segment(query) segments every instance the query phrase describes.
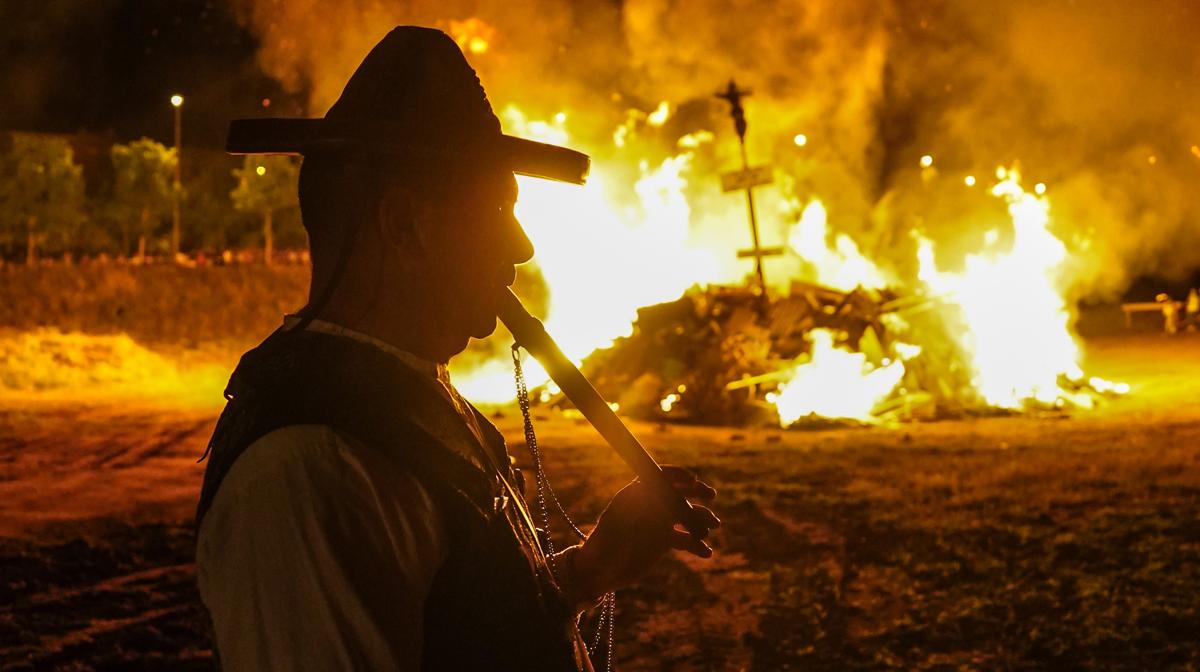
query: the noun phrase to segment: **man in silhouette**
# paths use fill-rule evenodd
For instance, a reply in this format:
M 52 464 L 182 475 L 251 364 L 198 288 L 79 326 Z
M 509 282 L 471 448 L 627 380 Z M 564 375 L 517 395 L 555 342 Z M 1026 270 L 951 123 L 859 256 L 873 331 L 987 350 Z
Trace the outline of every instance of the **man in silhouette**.
M 495 328 L 497 296 L 534 252 L 512 211 L 518 193 L 514 173 L 582 182 L 587 157 L 565 149 L 504 136 L 477 77 L 452 39 L 436 30 L 399 26 L 373 48 L 324 119 L 250 119 L 231 126 L 230 151 L 303 154 L 298 196 L 313 258 L 309 303 L 263 343 L 244 355 L 226 390 L 228 404 L 213 435 L 198 512 L 197 566 L 201 595 L 213 619 L 217 656 L 230 669 L 591 670 L 576 624 L 580 612 L 604 593 L 633 581 L 672 547 L 708 558 L 710 548 L 678 530 L 648 491 L 636 482 L 618 492 L 585 542 L 549 557 L 544 554 L 501 436 L 453 387 L 446 372 L 446 360 Z M 682 494 L 708 501 L 715 491 L 681 469 L 667 472 Z

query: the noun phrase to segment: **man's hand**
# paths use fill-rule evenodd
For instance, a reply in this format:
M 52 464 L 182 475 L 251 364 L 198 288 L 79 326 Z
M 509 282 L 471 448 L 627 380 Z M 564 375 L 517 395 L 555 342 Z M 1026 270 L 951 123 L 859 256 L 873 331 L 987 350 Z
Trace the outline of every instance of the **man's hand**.
M 677 523 L 647 485 L 635 480 L 619 491 L 610 502 L 576 556 L 574 569 L 576 580 L 585 597 L 593 599 L 609 591 L 628 585 L 642 575 L 670 549 L 683 550 L 703 558 L 711 557 L 712 549 L 703 541 L 675 527 Z M 680 494 L 707 503 L 711 502 L 717 493 L 712 487 L 698 480 L 692 472 L 680 467 L 664 466 L 663 473 Z M 720 520 L 705 506 L 695 506 L 702 519 L 707 519 L 709 528 L 720 527 Z

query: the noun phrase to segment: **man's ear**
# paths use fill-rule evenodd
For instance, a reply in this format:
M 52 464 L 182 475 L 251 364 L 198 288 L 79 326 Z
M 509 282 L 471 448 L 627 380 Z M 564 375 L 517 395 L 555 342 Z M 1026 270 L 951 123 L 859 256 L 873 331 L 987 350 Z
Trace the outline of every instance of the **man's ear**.
M 384 189 L 380 197 L 376 214 L 376 224 L 378 228 L 379 240 L 391 250 L 407 257 L 422 253 L 424 248 L 418 219 L 420 215 L 418 201 L 407 187 L 396 186 Z

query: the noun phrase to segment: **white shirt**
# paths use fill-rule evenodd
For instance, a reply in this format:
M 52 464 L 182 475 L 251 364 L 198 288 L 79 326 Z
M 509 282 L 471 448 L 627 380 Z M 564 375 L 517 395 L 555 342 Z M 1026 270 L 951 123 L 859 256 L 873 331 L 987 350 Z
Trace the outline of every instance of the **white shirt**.
M 253 442 L 231 467 L 202 523 L 197 544 L 197 569 L 200 594 L 212 617 L 221 664 L 228 670 L 421 669 L 424 601 L 447 552 L 446 530 L 432 497 L 416 478 L 365 444 L 328 426 L 309 425 L 280 428 Z M 421 373 L 448 398 L 477 436 L 482 434 L 469 407 L 454 389 L 444 368 L 365 335 L 316 320 L 308 328 L 370 342 Z M 552 566 L 569 569 L 573 547 L 562 552 Z M 560 584 L 568 591 L 571 577 L 559 573 Z M 479 456 L 464 455 L 479 464 Z M 439 427 L 424 428 L 438 435 Z

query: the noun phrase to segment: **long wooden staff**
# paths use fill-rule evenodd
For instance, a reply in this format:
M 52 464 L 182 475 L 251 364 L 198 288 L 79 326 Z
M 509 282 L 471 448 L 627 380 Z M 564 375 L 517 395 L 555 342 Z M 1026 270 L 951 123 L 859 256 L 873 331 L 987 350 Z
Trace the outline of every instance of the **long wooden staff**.
M 502 291 L 498 309 L 498 317 L 512 333 L 518 345 L 530 352 L 542 365 L 551 378 L 591 424 L 641 480 L 651 486 L 679 523 L 699 540 L 708 534 L 708 525 L 682 494 L 678 493 L 664 474 L 660 466 L 618 417 L 580 371 L 563 353 L 546 331 L 542 323 L 528 312 L 515 295 L 507 288 Z

